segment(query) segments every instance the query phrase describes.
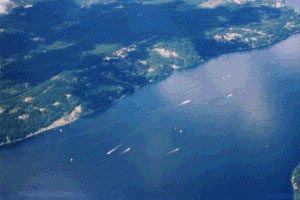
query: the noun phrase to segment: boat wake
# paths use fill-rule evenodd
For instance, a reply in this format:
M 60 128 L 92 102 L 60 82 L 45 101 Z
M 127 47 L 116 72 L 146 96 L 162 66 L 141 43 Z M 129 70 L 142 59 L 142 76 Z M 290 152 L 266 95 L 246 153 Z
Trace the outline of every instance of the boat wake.
M 116 151 L 116 150 L 122 146 L 123 145 L 119 145 L 114 148 L 108 151 L 106 154 L 109 155 Z

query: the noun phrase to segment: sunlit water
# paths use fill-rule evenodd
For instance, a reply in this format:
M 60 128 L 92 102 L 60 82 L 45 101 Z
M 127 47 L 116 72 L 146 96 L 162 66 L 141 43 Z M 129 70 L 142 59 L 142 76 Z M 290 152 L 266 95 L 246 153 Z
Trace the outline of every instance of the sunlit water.
M 298 0 L 285 0 L 287 4 L 287 5 L 292 7 L 299 12 L 300 10 L 300 1 Z

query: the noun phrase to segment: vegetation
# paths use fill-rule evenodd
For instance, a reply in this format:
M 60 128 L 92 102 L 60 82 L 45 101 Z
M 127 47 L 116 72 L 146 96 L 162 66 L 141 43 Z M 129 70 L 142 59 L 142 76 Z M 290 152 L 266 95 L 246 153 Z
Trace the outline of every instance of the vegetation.
M 300 30 L 300 16 L 281 2 L 275 3 L 269 0 L 245 1 L 238 2 L 226 0 L 221 0 L 213 4 L 207 0 L 198 1 L 192 0 L 150 0 L 146 1 L 130 0 L 119 1 L 101 0 L 88 1 L 74 0 L 31 0 L 32 6 L 26 6 L 24 2 L 15 0 L 14 8 L 9 13 L 0 16 L 0 144 L 17 140 L 48 126 L 59 119 L 70 114 L 77 106 L 81 105 L 83 115 L 99 110 L 103 111 L 123 96 L 133 93 L 137 89 L 149 83 L 155 82 L 167 77 L 175 70 L 181 70 L 201 64 L 211 58 L 225 53 L 266 46 L 287 37 Z
M 300 163 L 294 170 L 292 175 L 291 182 L 293 187 L 294 193 L 294 199 L 297 200 L 300 198 Z

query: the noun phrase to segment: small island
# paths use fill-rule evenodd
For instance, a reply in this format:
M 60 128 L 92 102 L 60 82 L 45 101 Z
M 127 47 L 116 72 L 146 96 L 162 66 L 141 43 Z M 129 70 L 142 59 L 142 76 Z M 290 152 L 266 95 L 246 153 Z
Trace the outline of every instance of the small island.
M 286 6 L 284 0 L 217 0 L 149 0 L 145 1 L 133 0 L 115 1 L 111 0 L 91 1 L 32 0 L 30 4 L 24 4 L 24 1 L 11 0 L 0 15 L 0 146 L 29 138 L 47 130 L 68 124 L 95 111 L 99 112 L 107 110 L 111 105 L 145 85 L 154 83 L 166 78 L 176 71 L 180 71 L 197 66 L 223 54 L 266 47 L 299 32 L 300 28 L 300 15 Z
M 296 200 L 300 199 L 300 163 L 294 170 L 292 174 L 291 181 L 294 193 L 294 200 Z

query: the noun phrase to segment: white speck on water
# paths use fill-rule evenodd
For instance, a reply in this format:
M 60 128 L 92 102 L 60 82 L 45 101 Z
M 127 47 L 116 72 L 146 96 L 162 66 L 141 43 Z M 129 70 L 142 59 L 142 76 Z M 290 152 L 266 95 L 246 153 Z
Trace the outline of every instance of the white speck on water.
M 227 95 L 228 98 L 233 96 L 233 94 L 231 93 Z
M 228 78 L 229 80 L 231 77 L 231 75 L 227 75 L 225 76 L 226 75 L 222 76 L 223 81 L 224 80 Z

